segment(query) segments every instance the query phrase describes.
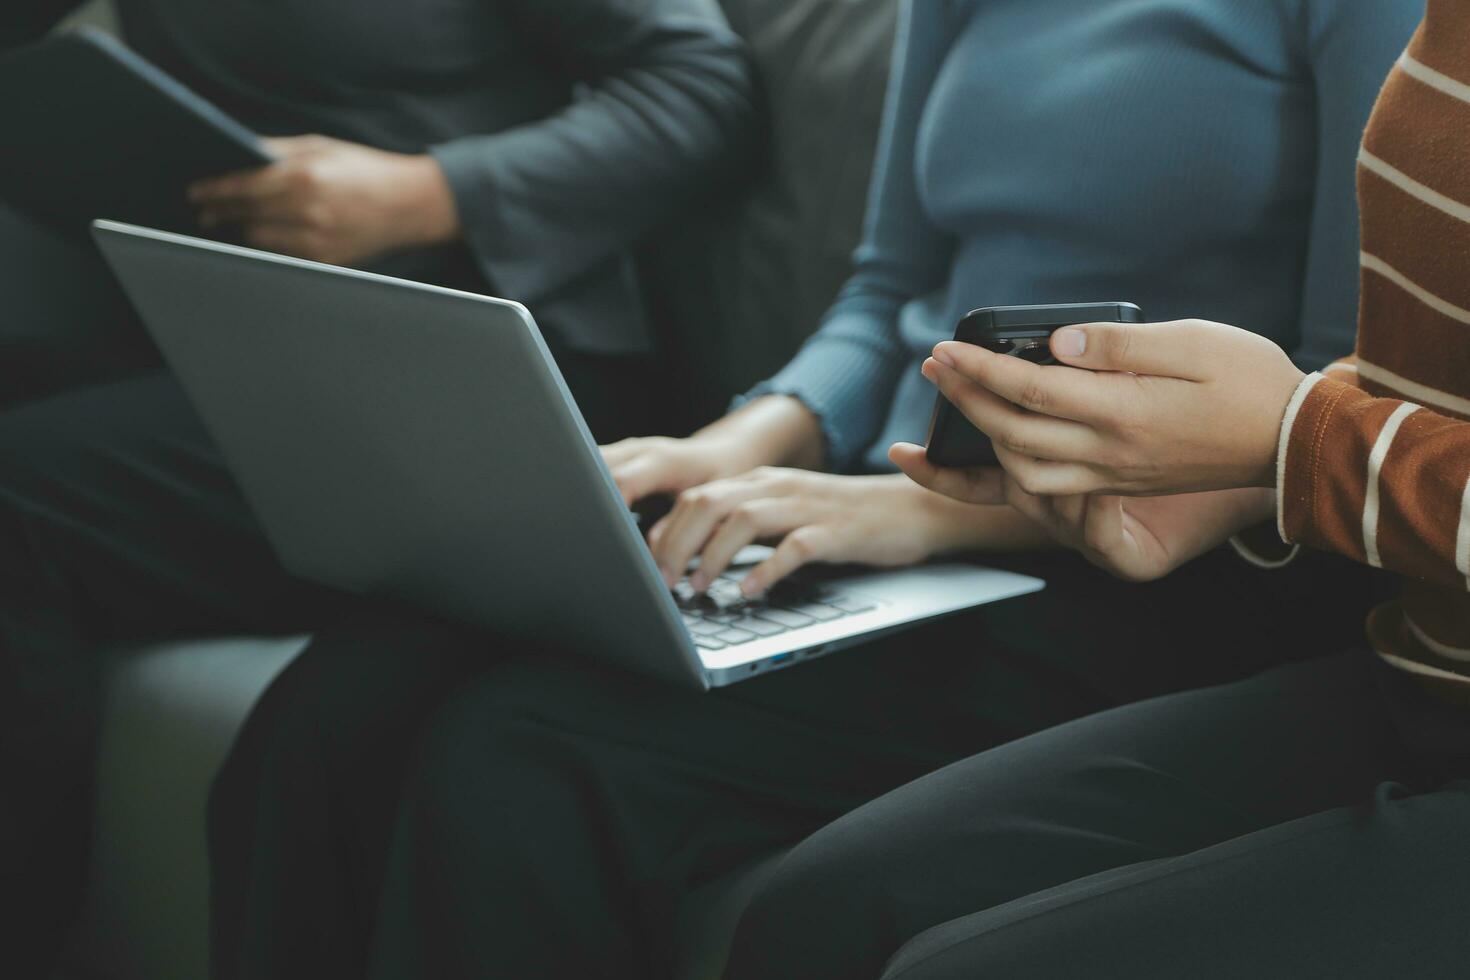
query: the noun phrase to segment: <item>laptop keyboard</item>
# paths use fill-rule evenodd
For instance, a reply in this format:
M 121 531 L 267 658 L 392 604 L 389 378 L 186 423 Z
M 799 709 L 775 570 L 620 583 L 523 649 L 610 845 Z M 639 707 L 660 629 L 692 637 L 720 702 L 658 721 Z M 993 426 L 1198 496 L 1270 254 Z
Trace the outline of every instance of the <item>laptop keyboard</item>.
M 675 587 L 673 593 L 684 621 L 699 648 L 714 651 L 878 608 L 876 602 L 821 585 L 792 582 L 782 582 L 766 596 L 755 600 L 746 599 L 738 589 L 744 570 L 726 572 L 703 594 L 696 594 L 686 581 Z

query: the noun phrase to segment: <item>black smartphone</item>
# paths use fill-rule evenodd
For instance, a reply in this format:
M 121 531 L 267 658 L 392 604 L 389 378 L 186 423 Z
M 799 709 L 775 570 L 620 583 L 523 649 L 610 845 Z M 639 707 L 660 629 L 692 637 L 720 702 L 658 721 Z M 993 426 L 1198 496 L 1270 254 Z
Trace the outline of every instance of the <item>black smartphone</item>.
M 1076 324 L 1102 322 L 1141 323 L 1144 319 L 1141 309 L 1131 302 L 995 307 L 977 309 L 965 315 L 957 326 L 954 340 L 983 347 L 993 352 L 1018 357 L 1037 364 L 1056 364 L 1049 347 L 1050 334 L 1062 327 Z M 997 461 L 989 438 L 977 429 L 942 394 L 937 397 L 927 442 L 926 456 L 930 462 L 942 467 L 966 467 L 995 465 Z

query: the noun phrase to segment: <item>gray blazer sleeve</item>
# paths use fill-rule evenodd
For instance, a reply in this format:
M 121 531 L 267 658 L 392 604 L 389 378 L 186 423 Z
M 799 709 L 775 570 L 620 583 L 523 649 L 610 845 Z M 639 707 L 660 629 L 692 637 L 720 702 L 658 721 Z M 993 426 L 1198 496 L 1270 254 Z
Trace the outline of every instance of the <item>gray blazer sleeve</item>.
M 42 36 L 66 15 L 81 5 L 82 0 L 5 0 L 0 13 L 0 51 L 37 39 Z
M 753 80 L 743 43 L 729 28 L 713 0 L 508 0 L 517 23 L 528 33 L 527 43 L 537 43 L 581 80 L 585 90 L 572 103 L 551 116 L 498 133 L 460 138 L 432 149 L 453 190 L 468 244 L 495 288 L 530 303 L 630 247 L 637 239 L 716 181 L 748 170 L 756 141 L 757 111 Z

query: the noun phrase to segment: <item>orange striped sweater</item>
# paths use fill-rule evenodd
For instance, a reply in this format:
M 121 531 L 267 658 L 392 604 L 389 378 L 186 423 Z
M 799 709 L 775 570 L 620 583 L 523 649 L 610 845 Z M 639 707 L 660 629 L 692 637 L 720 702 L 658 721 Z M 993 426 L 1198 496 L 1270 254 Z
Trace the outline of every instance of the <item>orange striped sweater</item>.
M 1457 699 L 1470 704 L 1470 0 L 1429 0 L 1425 18 L 1380 95 L 1362 145 L 1358 164 L 1362 235 L 1360 320 L 1356 355 L 1304 380 L 1288 406 L 1277 457 L 1282 539 L 1330 550 L 1404 574 L 1402 598 L 1374 611 L 1368 622 L 1369 641 L 1382 657 Z

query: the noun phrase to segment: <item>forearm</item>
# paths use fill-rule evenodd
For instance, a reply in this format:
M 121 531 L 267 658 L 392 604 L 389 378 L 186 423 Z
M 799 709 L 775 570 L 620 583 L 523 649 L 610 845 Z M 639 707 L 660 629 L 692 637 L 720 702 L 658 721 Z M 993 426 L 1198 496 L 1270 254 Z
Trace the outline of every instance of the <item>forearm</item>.
M 966 552 L 1016 552 L 1054 549 L 1059 546 L 1047 530 L 1011 506 L 966 503 L 926 489 L 901 474 L 845 478 L 869 482 L 874 493 L 885 494 L 894 520 L 906 522 L 919 537 L 922 554 L 933 555 Z
M 1061 547 L 1047 531 L 1013 508 L 1007 505 L 988 506 L 968 504 L 915 487 L 928 498 L 924 504 L 931 514 L 936 533 L 933 554 L 968 552 L 1017 552 L 1055 550 Z
M 389 204 L 398 247 L 427 247 L 459 240 L 463 234 L 463 228 L 451 189 L 443 170 L 430 154 L 403 155 L 398 162 L 398 176 L 392 182 Z
M 782 395 L 771 395 L 755 399 L 695 433 L 695 438 L 723 443 L 726 452 L 736 457 L 741 471 L 763 466 L 783 466 L 814 470 L 822 468 L 824 453 L 820 423 L 817 417 L 797 399 Z

